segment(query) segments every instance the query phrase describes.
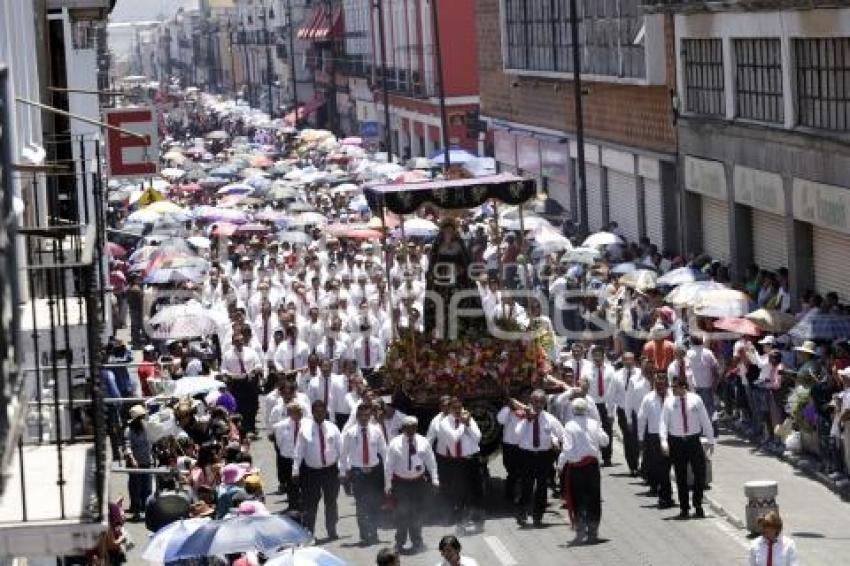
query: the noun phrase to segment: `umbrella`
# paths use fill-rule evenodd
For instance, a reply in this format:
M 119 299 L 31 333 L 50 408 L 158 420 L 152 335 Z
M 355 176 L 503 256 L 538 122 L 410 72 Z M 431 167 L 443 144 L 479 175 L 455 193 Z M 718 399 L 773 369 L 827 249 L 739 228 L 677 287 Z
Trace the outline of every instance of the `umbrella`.
M 301 201 L 297 201 L 287 205 L 287 208 L 290 213 L 294 213 L 313 212 L 317 209 L 308 203 Z
M 186 175 L 186 171 L 182 169 L 178 168 L 165 168 L 161 170 L 160 175 L 168 179 L 173 182 L 174 181 L 181 178 Z
M 618 244 L 622 244 L 623 240 L 618 236 L 610 232 L 601 231 L 593 234 L 587 237 L 582 244 L 582 247 L 599 247 Z
M 360 227 L 354 227 L 347 230 L 341 231 L 337 234 L 340 237 L 359 240 L 378 240 L 382 235 L 380 231 L 372 229 Z
M 701 271 L 690 267 L 680 267 L 672 270 L 660 277 L 657 282 L 659 286 L 663 286 L 672 287 L 688 283 L 699 281 L 704 281 L 708 279 L 707 275 Z
M 217 190 L 216 194 L 220 195 L 243 194 L 247 195 L 252 193 L 256 190 L 251 186 L 245 183 L 234 183 L 232 184 L 226 185 Z
M 203 188 L 200 184 L 196 183 L 189 183 L 187 184 L 179 185 L 175 190 L 180 193 L 187 194 L 195 193 L 203 190 Z
M 186 559 L 246 552 L 261 552 L 268 555 L 278 551 L 281 547 L 304 544 L 312 538 L 308 531 L 290 519 L 274 515 L 247 515 L 206 523 L 188 537 L 174 554 L 176 559 Z
M 575 248 L 569 251 L 563 256 L 562 261 L 576 263 L 591 265 L 597 262 L 601 256 L 600 252 L 596 248 L 580 247 L 579 248 Z
M 343 183 L 331 189 L 330 193 L 335 195 L 336 194 L 345 194 L 352 193 L 356 192 L 360 190 L 359 186 L 353 183 Z
M 169 161 L 174 164 L 180 165 L 186 161 L 186 157 L 178 150 L 171 150 L 162 155 L 162 159 L 165 161 Z
M 407 167 L 412 170 L 428 170 L 436 168 L 434 162 L 424 157 L 415 157 L 410 159 L 407 163 Z
M 719 330 L 723 330 L 737 334 L 749 336 L 759 336 L 763 331 L 752 321 L 746 318 L 722 318 L 715 321 L 713 327 Z
M 290 217 L 284 212 L 279 210 L 266 209 L 259 212 L 254 215 L 254 219 L 264 221 L 279 223 L 286 223 Z
M 144 284 L 159 284 L 180 283 L 188 281 L 200 281 L 203 277 L 203 273 L 195 268 L 181 267 L 179 268 L 170 268 L 156 269 L 149 274 L 144 280 Z
M 665 302 L 675 306 L 692 306 L 704 291 L 727 289 L 726 285 L 712 281 L 696 281 L 694 282 L 684 283 L 678 286 L 665 296 Z M 661 285 L 660 277 L 656 284 Z
M 358 146 L 362 145 L 363 141 L 361 137 L 348 137 L 341 140 L 341 145 Z
M 817 313 L 806 316 L 795 325 L 788 333 L 793 337 L 800 340 L 827 340 L 846 339 L 850 337 L 850 316 L 822 313 Z
M 209 393 L 211 391 L 217 391 L 227 385 L 223 382 L 206 375 L 183 377 L 179 380 L 173 381 L 174 387 L 168 394 L 173 397 L 181 398 L 186 397 L 192 397 L 196 395 Z M 183 324 L 179 323 L 175 326 L 186 326 Z M 210 332 L 196 335 L 202 335 L 211 333 L 215 331 Z
M 449 148 L 449 159 L 451 164 L 463 164 L 478 158 L 477 156 L 466 150 L 458 148 Z M 430 159 L 434 162 L 434 164 L 442 166 L 445 162 L 445 156 L 442 150 L 432 155 Z
M 412 218 L 403 222 L 403 230 L 399 231 L 410 237 L 431 237 L 436 236 L 439 232 L 439 227 L 434 223 L 428 220 L 420 218 Z
M 210 249 L 211 245 L 210 239 L 202 236 L 193 236 L 186 239 L 186 241 L 194 247 L 200 249 Z
M 211 170 L 209 173 L 211 177 L 226 178 L 233 178 L 238 176 L 238 171 L 234 166 L 230 165 L 219 167 Z
M 364 212 L 369 210 L 369 205 L 365 196 L 361 194 L 357 196 L 350 201 L 348 206 L 349 210 L 357 212 Z
M 189 214 L 185 209 L 174 203 L 169 201 L 157 201 L 145 207 L 143 211 L 153 212 L 162 215 L 167 215 L 184 216 L 188 218 Z
M 642 269 L 638 269 L 625 274 L 620 278 L 620 282 L 624 285 L 631 287 L 639 291 L 643 291 L 656 288 L 657 280 L 657 273 L 651 270 Z
M 127 217 L 126 221 L 132 223 L 142 223 L 142 224 L 155 222 L 161 218 L 160 214 L 154 211 L 150 211 L 145 209 L 141 209 L 132 213 Z
M 233 210 L 233 209 L 202 206 L 195 211 L 195 219 L 204 222 L 228 222 L 236 224 L 244 223 L 248 221 L 248 217 L 246 212 L 239 210 Z
M 162 309 L 149 320 L 150 325 L 157 329 L 154 333 L 160 338 L 179 338 L 203 336 L 215 333 L 221 328 L 222 319 L 220 313 L 212 309 L 207 309 L 196 303 L 190 304 L 167 306 Z
M 236 231 L 237 225 L 232 223 L 226 222 L 220 222 L 215 225 L 212 231 L 212 235 L 217 237 L 221 237 L 223 236 L 228 237 L 233 235 Z
M 625 263 L 620 263 L 614 266 L 609 272 L 613 274 L 622 275 L 633 272 L 640 269 L 648 269 L 648 267 L 642 264 L 638 264 L 634 262 L 623 262 Z
M 109 254 L 112 258 L 120 259 L 125 257 L 127 253 L 126 249 L 120 245 L 114 242 L 107 242 L 107 247 Z
M 749 296 L 742 292 L 731 289 L 718 289 L 716 290 L 711 290 L 700 293 L 694 306 L 694 313 L 699 316 L 714 318 L 729 318 L 742 317 L 749 312 L 749 305 L 750 301 Z
M 227 184 L 229 179 L 215 176 L 210 176 L 199 179 L 198 184 L 203 188 L 218 188 Z
M 290 549 L 266 562 L 266 566 L 347 566 L 348 563 L 320 547 L 311 546 L 294 549 Z
M 535 248 L 545 254 L 563 251 L 568 251 L 572 249 L 572 245 L 569 240 L 550 225 L 547 223 L 539 226 L 535 229 L 533 235 L 535 244 Z
M 298 231 L 288 231 L 281 234 L 278 239 L 282 242 L 287 242 L 291 244 L 299 244 L 306 245 L 313 241 L 312 237 L 304 232 Z
M 320 213 L 316 212 L 303 212 L 295 217 L 292 224 L 298 226 L 306 226 L 311 225 L 315 226 L 320 225 L 324 225 L 328 223 L 328 219 Z
M 522 224 L 517 214 L 517 218 L 510 218 L 509 213 L 500 217 L 499 224 L 503 229 L 515 231 L 522 229 L 526 231 L 534 231 L 546 226 L 551 227 L 551 224 L 545 219 L 539 216 L 528 214 L 523 214 Z
M 216 140 L 225 140 L 230 138 L 229 134 L 222 130 L 217 130 L 209 133 L 205 135 L 205 139 Z
M 399 216 L 391 212 L 387 212 L 384 214 L 383 225 L 380 216 L 373 216 L 368 222 L 366 226 L 367 228 L 376 229 L 381 229 L 384 225 L 390 229 L 400 226 L 401 220 Z
M 762 331 L 773 333 L 785 333 L 789 330 L 794 327 L 797 321 L 793 315 L 774 310 L 766 309 L 762 308 L 747 314 L 745 318 L 755 323 Z
M 173 553 L 188 537 L 204 524 L 211 520 L 207 518 L 193 518 L 173 522 L 163 527 L 151 536 L 142 554 L 142 558 L 147 561 L 161 564 L 174 561 Z
M 256 155 L 250 158 L 249 162 L 252 168 L 267 168 L 272 166 L 273 162 L 268 156 L 260 154 L 261 155 Z
M 271 231 L 269 227 L 264 224 L 258 223 L 249 223 L 237 227 L 234 234 L 242 236 L 243 235 L 258 235 L 260 236 L 268 234 Z

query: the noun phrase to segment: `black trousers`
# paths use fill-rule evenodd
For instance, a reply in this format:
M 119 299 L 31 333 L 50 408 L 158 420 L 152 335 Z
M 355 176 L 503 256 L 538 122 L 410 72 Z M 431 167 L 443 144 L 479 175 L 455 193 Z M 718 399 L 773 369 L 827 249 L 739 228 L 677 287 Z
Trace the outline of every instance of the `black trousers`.
M 300 491 L 300 487 L 298 483 L 293 480 L 293 459 L 283 456 L 278 452 L 276 458 L 278 483 L 281 492 L 286 494 L 289 509 L 297 510 L 301 510 Z
M 694 481 L 692 498 L 694 507 L 702 507 L 705 482 L 705 472 L 706 468 L 705 457 L 700 441 L 700 435 L 696 434 L 683 437 L 668 436 L 668 440 L 671 460 L 673 465 L 679 497 L 679 506 L 682 511 L 689 511 L 689 491 L 687 473 L 689 464 L 693 473 Z
M 302 464 L 300 474 L 303 499 L 303 525 L 314 534 L 319 500 L 324 500 L 326 530 L 329 535 L 335 535 L 338 518 L 338 510 L 337 501 L 339 493 L 340 485 L 338 468 L 336 464 L 323 468 L 312 468 Z
M 622 434 L 626 461 L 630 471 L 635 473 L 639 468 L 639 447 L 637 431 L 637 415 L 632 412 L 632 423 L 630 424 L 624 409 L 618 408 L 617 413 L 618 424 Z
M 259 389 L 257 381 L 253 376 L 248 378 L 231 379 L 228 384 L 228 388 L 232 393 L 236 401 L 238 410 L 242 417 L 242 431 L 244 434 L 251 433 L 256 433 L 256 423 L 259 406 Z
M 600 418 L 603 429 L 609 438 L 613 438 L 613 430 L 611 420 L 609 416 L 606 404 L 602 403 L 596 404 L 596 405 Z M 601 452 L 603 463 L 610 466 L 612 454 L 612 442 L 609 442 L 607 446 L 600 448 Z
M 395 539 L 397 545 L 403 546 L 409 537 L 413 545 L 421 545 L 423 541 L 422 536 L 423 512 L 427 505 L 422 504 L 427 501 L 428 485 L 424 478 L 413 480 L 403 480 L 395 477 L 392 482 L 392 491 L 396 506 L 395 511 L 396 534 Z
M 566 472 L 569 476 L 571 494 L 577 519 L 580 524 L 586 525 L 598 525 L 601 519 L 601 475 L 598 461 L 594 463 L 579 467 L 573 467 L 567 466 Z
M 383 467 L 379 464 L 370 470 L 354 467 L 351 471 L 351 482 L 356 508 L 356 515 L 360 539 L 364 541 L 378 536 L 378 524 L 383 497 Z
M 467 520 L 481 520 L 481 500 L 483 496 L 482 482 L 477 456 L 465 458 L 445 458 L 444 463 L 444 470 L 445 476 L 440 477 L 441 488 L 450 507 L 448 516 L 450 524 L 460 524 Z
M 522 464 L 522 488 L 518 514 L 521 518 L 525 518 L 530 511 L 534 520 L 541 520 L 545 510 L 547 501 L 547 490 L 553 467 L 555 453 L 551 451 L 539 452 L 524 450 L 519 451 Z
M 516 503 L 518 494 L 517 491 L 517 485 L 521 480 L 522 466 L 521 451 L 517 445 L 502 442 L 502 458 L 504 467 L 506 471 L 506 477 L 504 487 L 505 498 L 512 503 Z
M 648 433 L 645 435 L 644 450 L 644 456 L 647 463 L 648 479 L 648 483 L 651 489 L 657 490 L 658 496 L 660 502 L 668 502 L 672 500 L 672 488 L 670 478 L 670 474 L 671 462 L 669 457 L 665 456 L 661 448 L 660 438 L 657 433 Z
M 347 423 L 349 418 L 349 414 L 335 413 L 335 423 L 338 429 L 342 431 Z

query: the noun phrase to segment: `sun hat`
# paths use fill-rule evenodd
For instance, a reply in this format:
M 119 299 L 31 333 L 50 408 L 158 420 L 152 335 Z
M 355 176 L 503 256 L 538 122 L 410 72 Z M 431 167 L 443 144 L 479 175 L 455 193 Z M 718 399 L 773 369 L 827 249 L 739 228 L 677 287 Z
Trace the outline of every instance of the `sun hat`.
M 244 467 L 237 464 L 227 464 L 222 470 L 221 474 L 223 483 L 227 485 L 234 485 L 243 479 L 248 471 Z
M 147 415 L 147 411 L 145 407 L 141 404 L 137 404 L 132 406 L 129 411 L 129 415 L 131 420 L 133 419 L 142 418 Z
M 797 351 L 811 354 L 816 356 L 817 352 L 817 347 L 813 340 L 805 340 L 801 346 L 794 348 L 796 352 Z

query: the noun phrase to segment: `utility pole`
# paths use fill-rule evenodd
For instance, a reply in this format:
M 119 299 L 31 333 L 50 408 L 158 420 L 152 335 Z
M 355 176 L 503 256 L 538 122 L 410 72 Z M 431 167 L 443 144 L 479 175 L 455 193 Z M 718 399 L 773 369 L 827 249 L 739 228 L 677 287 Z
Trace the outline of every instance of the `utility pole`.
M 294 41 L 295 32 L 292 11 L 292 0 L 287 0 L 286 8 L 287 12 L 287 19 L 289 31 L 288 43 L 289 47 L 290 75 L 291 80 L 294 114 L 294 127 L 298 129 L 299 121 L 299 107 L 297 89 L 297 73 L 295 64 Z
M 389 99 L 387 79 L 386 54 L 386 46 L 383 5 L 383 0 L 376 0 L 376 5 L 378 12 L 381 66 L 381 81 L 384 109 L 385 131 L 385 144 L 388 157 L 388 162 L 391 162 L 392 152 L 392 141 L 390 120 Z
M 573 64 L 574 102 L 576 126 L 578 179 L 577 195 L 580 232 L 585 236 L 589 231 L 585 159 L 584 146 L 584 133 L 582 99 L 581 66 L 577 10 L 577 0 L 570 0 L 570 21 L 571 37 L 573 46 L 572 55 Z
M 437 0 L 430 0 L 431 4 L 432 28 L 434 36 L 434 43 L 435 59 L 437 75 L 442 137 L 443 153 L 444 159 L 443 170 L 447 172 L 450 165 L 450 144 L 445 97 L 444 78 L 441 51 L 441 44 Z
M 274 19 L 274 12 L 271 6 L 267 12 L 265 5 L 265 1 L 261 5 L 263 24 L 263 40 L 265 45 L 266 65 L 267 92 L 268 98 L 268 113 L 270 118 L 274 118 L 273 82 L 273 61 L 271 51 L 271 44 L 269 36 L 268 23 L 268 19 Z

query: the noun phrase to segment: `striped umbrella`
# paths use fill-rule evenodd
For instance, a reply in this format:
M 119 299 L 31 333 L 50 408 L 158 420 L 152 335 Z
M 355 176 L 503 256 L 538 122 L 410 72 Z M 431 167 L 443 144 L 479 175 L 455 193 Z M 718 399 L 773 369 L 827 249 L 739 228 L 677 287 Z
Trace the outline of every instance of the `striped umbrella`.
M 820 313 L 810 315 L 805 317 L 790 330 L 789 334 L 793 337 L 800 340 L 828 340 L 845 339 L 850 338 L 850 317 L 843 315 Z

